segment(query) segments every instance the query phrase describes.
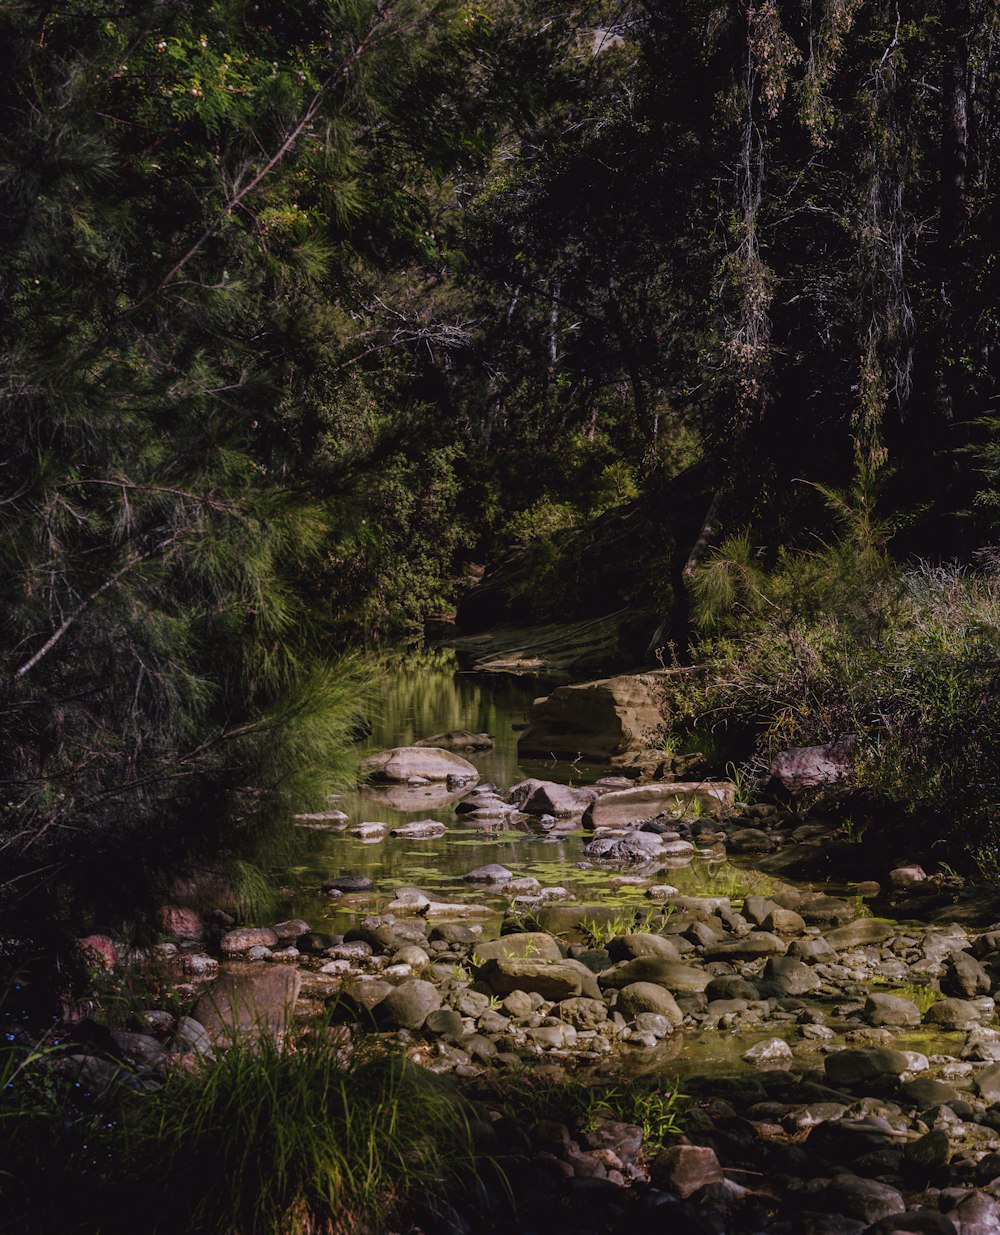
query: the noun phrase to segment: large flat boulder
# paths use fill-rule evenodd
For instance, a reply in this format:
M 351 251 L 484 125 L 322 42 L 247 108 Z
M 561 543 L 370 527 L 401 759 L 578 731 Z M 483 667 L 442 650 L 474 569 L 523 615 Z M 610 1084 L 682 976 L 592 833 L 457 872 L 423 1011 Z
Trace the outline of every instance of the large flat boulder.
M 695 782 L 661 782 L 612 791 L 603 795 L 589 805 L 583 816 L 584 827 L 592 829 L 600 827 L 617 828 L 627 827 L 631 823 L 652 818 L 662 812 L 675 810 L 681 812 L 696 810 L 702 814 L 719 816 L 731 809 L 735 800 L 735 785 L 728 781 L 699 781 Z
M 628 764 L 637 753 L 661 746 L 670 726 L 669 690 L 678 670 L 665 669 L 636 674 L 626 674 L 573 685 L 560 686 L 546 697 L 536 700 L 529 716 L 529 724 L 519 737 L 519 754 L 553 755 L 574 758 L 580 755 L 586 759 L 616 764 Z
M 600 998 L 601 993 L 595 977 L 582 963 L 573 960 L 549 961 L 505 956 L 486 960 L 477 972 L 477 979 L 485 984 L 497 995 L 502 997 L 516 990 L 540 994 L 543 998 L 555 1002 L 574 997 Z
M 229 1042 L 237 1035 L 281 1034 L 291 1026 L 295 1002 L 302 984 L 299 971 L 291 966 L 246 964 L 222 973 L 200 997 L 194 1009 L 194 1019 L 203 1025 L 214 1042 Z
M 361 761 L 361 776 L 368 781 L 378 783 L 407 783 L 414 779 L 429 781 L 447 781 L 449 777 L 455 777 L 469 782 L 478 780 L 479 774 L 474 765 L 453 752 L 439 748 L 411 746 L 393 748 L 376 753 Z

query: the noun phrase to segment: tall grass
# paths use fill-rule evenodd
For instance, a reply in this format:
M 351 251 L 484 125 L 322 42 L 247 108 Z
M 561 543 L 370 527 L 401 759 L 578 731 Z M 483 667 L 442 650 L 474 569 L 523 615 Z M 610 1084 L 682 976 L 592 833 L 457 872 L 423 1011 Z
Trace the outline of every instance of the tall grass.
M 0 1119 L 7 1203 L 13 1217 L 0 1230 L 55 1233 L 182 1235 L 369 1235 L 386 1230 L 407 1204 L 452 1194 L 476 1181 L 476 1162 L 466 1105 L 444 1082 L 398 1055 L 344 1062 L 337 1040 L 320 1032 L 282 1045 L 269 1038 L 233 1044 L 214 1065 L 174 1069 L 159 1090 L 149 1093 L 112 1092 L 94 1100 L 88 1118 L 73 1111 L 64 1094 L 41 1105 L 18 1080 L 26 1073 L 9 1042 L 6 1049 L 4 1113 L 12 1118 Z

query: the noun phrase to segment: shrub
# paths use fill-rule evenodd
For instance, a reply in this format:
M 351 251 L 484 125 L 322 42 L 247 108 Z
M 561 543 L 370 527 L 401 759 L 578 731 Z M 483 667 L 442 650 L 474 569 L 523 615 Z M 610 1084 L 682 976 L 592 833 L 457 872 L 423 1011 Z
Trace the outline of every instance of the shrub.
M 814 552 L 782 551 L 770 571 L 759 564 L 747 536 L 731 539 L 714 555 L 694 585 L 696 606 L 706 636 L 697 650 L 707 686 L 690 691 L 685 706 L 702 721 L 748 726 L 755 737 L 758 761 L 766 762 L 779 749 L 857 735 L 856 783 L 886 801 L 940 820 L 973 814 L 985 821 L 1000 810 L 1000 750 L 993 739 L 1000 717 L 1000 575 L 987 560 L 977 572 L 954 565 L 897 567 L 877 540 L 848 535 Z
M 344 1061 L 337 1041 L 319 1033 L 281 1045 L 266 1037 L 252 1043 L 237 1042 L 213 1065 L 173 1071 L 161 1089 L 150 1093 L 109 1092 L 97 1100 L 98 1116 L 73 1117 L 65 1100 L 45 1106 L 23 1080 L 39 1076 L 40 1060 L 8 1044 L 6 1077 L 22 1082 L 6 1086 L 0 1129 L 5 1141 L 6 1184 L 13 1220 L 10 1230 L 102 1232 L 184 1232 L 194 1235 L 352 1235 L 381 1230 L 409 1203 L 439 1195 L 474 1177 L 472 1137 L 464 1103 L 443 1081 L 396 1055 Z

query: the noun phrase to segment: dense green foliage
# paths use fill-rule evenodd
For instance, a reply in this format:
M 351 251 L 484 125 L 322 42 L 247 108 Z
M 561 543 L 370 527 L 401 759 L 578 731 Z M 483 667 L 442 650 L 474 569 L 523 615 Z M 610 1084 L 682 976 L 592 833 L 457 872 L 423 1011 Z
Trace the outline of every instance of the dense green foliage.
M 196 867 L 209 852 L 248 855 L 296 803 L 321 803 L 344 750 L 358 687 L 337 656 L 346 645 L 406 635 L 452 603 L 462 573 L 512 544 L 529 544 L 542 577 L 517 593 L 529 618 L 598 611 L 605 596 L 675 622 L 660 635 L 686 653 L 685 584 L 718 532 L 752 526 L 730 602 L 757 590 L 777 612 L 874 647 L 921 622 L 888 558 L 914 552 L 931 560 L 965 559 L 995 536 L 997 321 L 995 309 L 998 17 L 986 0 L 785 0 L 538 4 L 536 0 L 139 3 L 134 0 L 21 1 L 0 9 L 7 68 L 0 85 L 0 345 L 8 406 L 0 430 L 0 594 L 4 607 L 2 742 L 4 899 L 24 909 L 75 892 L 70 917 L 108 918 L 123 889 L 141 902 L 163 868 Z M 847 486 L 879 486 L 885 510 L 909 512 L 880 544 L 889 591 L 838 540 L 819 486 Z M 614 564 L 652 577 L 635 588 L 586 563 L 588 533 L 625 511 Z

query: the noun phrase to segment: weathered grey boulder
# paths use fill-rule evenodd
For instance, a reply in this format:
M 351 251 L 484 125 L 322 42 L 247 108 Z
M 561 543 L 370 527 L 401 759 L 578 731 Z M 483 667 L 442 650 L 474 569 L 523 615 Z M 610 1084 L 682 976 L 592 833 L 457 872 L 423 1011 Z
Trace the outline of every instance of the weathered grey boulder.
M 664 1017 L 672 1028 L 677 1028 L 682 1022 L 683 1016 L 672 993 L 662 986 L 654 983 L 640 981 L 626 985 L 620 989 L 615 1009 L 623 1015 L 626 1020 L 633 1020 L 642 1013 L 653 1013 Z
M 292 1024 L 294 1005 L 301 986 L 300 974 L 296 968 L 285 965 L 253 966 L 249 965 L 220 975 L 196 1002 L 193 1018 L 203 1025 L 213 1042 L 228 1041 L 241 1034 L 276 1034 L 286 1031 Z
M 370 877 L 361 875 L 341 875 L 333 878 L 324 883 L 321 890 L 326 893 L 336 892 L 345 893 L 361 892 L 371 890 L 373 886 L 373 882 Z
M 645 957 L 618 963 L 598 974 L 598 983 L 602 989 L 619 989 L 637 982 L 650 982 L 676 993 L 686 992 L 695 993 L 704 991 L 713 976 L 706 971 L 658 957 Z
M 835 927 L 853 921 L 857 916 L 857 910 L 851 903 L 840 898 L 828 896 L 819 896 L 807 901 L 799 907 L 799 912 L 806 923 L 827 927 Z
M 247 927 L 232 930 L 223 935 L 220 941 L 220 949 L 228 955 L 236 955 L 247 952 L 254 947 L 260 946 L 271 948 L 278 944 L 279 938 L 275 931 L 266 927 Z
M 824 1208 L 835 1213 L 871 1223 L 890 1215 L 903 1213 L 906 1208 L 902 1195 L 896 1188 L 882 1182 L 853 1175 L 838 1175 L 817 1196 Z
M 766 989 L 782 997 L 798 997 L 817 990 L 821 985 L 821 980 L 812 968 L 800 960 L 785 956 L 775 956 L 767 960 L 762 976 Z
M 974 1000 L 949 997 L 940 1000 L 931 1005 L 924 1015 L 924 1022 L 947 1030 L 966 1029 L 977 1023 L 985 1022 L 992 1018 L 992 1014 L 983 1010 Z
M 582 850 L 587 858 L 600 861 L 643 862 L 650 861 L 664 854 L 664 846 L 660 837 L 654 833 L 634 831 L 621 835 L 608 835 L 597 837 Z M 688 850 L 693 851 L 693 846 L 687 845 Z
M 905 998 L 887 993 L 875 993 L 869 995 L 863 1011 L 864 1019 L 872 1026 L 912 1027 L 920 1024 L 920 1011 L 916 1004 Z
M 397 825 L 390 829 L 390 836 L 397 838 L 422 839 L 436 838 L 444 835 L 447 830 L 446 826 L 441 822 L 429 818 L 422 820 L 410 821 L 403 824 Z
M 770 932 L 760 931 L 752 931 L 741 937 L 706 947 L 703 954 L 706 961 L 723 960 L 751 960 L 766 957 L 784 956 L 787 946 L 780 938 Z
M 562 953 L 555 939 L 545 932 L 524 932 L 511 934 L 477 944 L 475 953 L 484 961 L 501 958 L 516 958 L 555 962 L 563 960 Z
M 707 1185 L 721 1183 L 725 1178 L 715 1153 L 711 1148 L 697 1145 L 673 1145 L 661 1151 L 650 1165 L 650 1178 L 656 1186 L 675 1192 L 685 1199 Z
M 967 998 L 989 993 L 992 985 L 989 975 L 982 965 L 968 952 L 958 951 L 948 957 L 940 982 L 941 989 L 946 995 Z
M 338 994 L 337 1005 L 341 1012 L 352 1018 L 366 1020 L 372 1017 L 377 1006 L 386 998 L 393 988 L 391 983 L 384 979 L 373 975 L 354 975 L 343 983 Z
M 429 1014 L 440 1009 L 442 1001 L 440 993 L 433 983 L 419 978 L 408 978 L 392 989 L 377 1005 L 376 1018 L 380 1025 L 390 1028 L 404 1028 L 416 1031 L 422 1028 Z
M 597 797 L 597 791 L 592 788 L 576 788 L 554 782 L 531 778 L 513 785 L 507 795 L 507 802 L 525 814 L 538 815 L 548 814 L 558 817 L 572 816 L 581 812 Z
M 495 744 L 492 736 L 485 733 L 474 733 L 464 730 L 453 730 L 416 741 L 413 746 L 420 748 L 433 748 L 451 751 L 471 750 L 476 751 L 492 750 Z
M 582 996 L 565 999 L 559 1003 L 558 1014 L 561 1019 L 574 1026 L 577 1030 L 588 1031 L 600 1028 L 608 1018 L 607 1008 L 603 1001 Z
M 608 955 L 613 962 L 636 959 L 644 957 L 659 957 L 676 962 L 680 962 L 680 953 L 676 945 L 670 938 L 650 933 L 630 933 L 614 937 L 608 944 Z
M 547 697 L 534 701 L 527 727 L 520 736 L 518 745 L 520 754 L 556 755 L 573 758 L 581 754 L 585 759 L 626 765 L 635 754 L 661 745 L 670 727 L 668 697 L 670 684 L 676 674 L 669 670 L 656 670 L 647 673 L 623 675 L 558 688 Z
M 580 996 L 599 998 L 600 992 L 593 974 L 578 962 L 564 960 L 557 962 L 505 956 L 488 960 L 478 969 L 477 978 L 488 986 L 496 995 L 503 996 L 517 990 L 540 994 L 544 999 L 556 1002 L 565 999 Z
M 393 748 L 373 754 L 362 761 L 360 772 L 363 778 L 372 782 L 405 783 L 416 776 L 429 781 L 445 781 L 450 777 L 458 777 L 467 782 L 479 780 L 479 774 L 474 765 L 451 751 L 433 747 L 410 746 Z
M 977 1093 L 986 1101 L 991 1104 L 1000 1103 L 1000 1062 L 987 1066 L 976 1073 L 973 1082 Z
M 826 1075 L 833 1085 L 850 1085 L 899 1075 L 909 1069 L 910 1061 L 906 1053 L 886 1047 L 849 1048 L 835 1052 L 827 1056 L 824 1063 Z
M 621 828 L 635 822 L 650 819 L 664 811 L 698 809 L 704 814 L 719 816 L 731 808 L 735 799 L 735 785 L 729 781 L 701 781 L 697 782 L 661 782 L 612 791 L 599 797 L 587 807 L 583 817 L 584 827 L 594 829 L 600 827 Z
M 770 765 L 771 776 L 789 793 L 798 794 L 805 790 L 846 780 L 853 774 L 857 740 L 852 736 L 818 746 L 790 749 L 775 756 Z
M 744 1061 L 761 1068 L 788 1067 L 793 1059 L 793 1052 L 788 1043 L 782 1038 L 775 1037 L 760 1041 L 743 1053 L 742 1057 Z
M 491 863 L 468 872 L 463 878 L 467 882 L 477 882 L 495 884 L 505 884 L 511 882 L 514 877 L 513 873 L 507 868 L 497 863 Z
M 875 918 L 859 918 L 853 921 L 827 931 L 825 935 L 826 940 L 835 950 L 842 951 L 862 946 L 881 943 L 896 933 L 898 929 L 895 923 Z

